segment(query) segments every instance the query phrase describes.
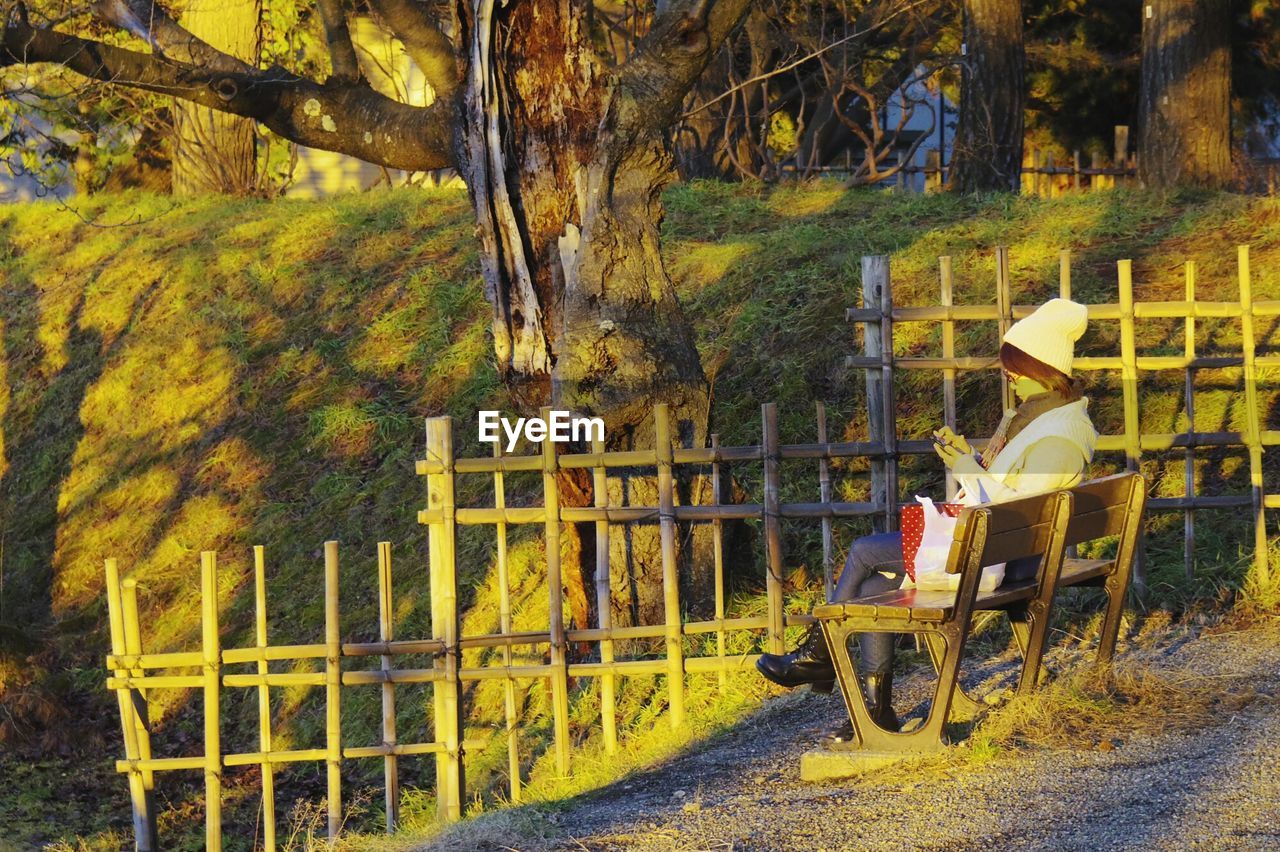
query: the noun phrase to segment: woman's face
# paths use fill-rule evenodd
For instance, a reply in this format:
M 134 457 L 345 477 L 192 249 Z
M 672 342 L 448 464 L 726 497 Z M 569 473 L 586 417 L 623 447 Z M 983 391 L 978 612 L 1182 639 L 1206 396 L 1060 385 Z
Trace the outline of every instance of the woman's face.
M 1033 379 L 1004 370 L 1005 375 L 1009 381 L 1017 398 L 1021 401 L 1037 394 L 1048 392 L 1049 389 Z

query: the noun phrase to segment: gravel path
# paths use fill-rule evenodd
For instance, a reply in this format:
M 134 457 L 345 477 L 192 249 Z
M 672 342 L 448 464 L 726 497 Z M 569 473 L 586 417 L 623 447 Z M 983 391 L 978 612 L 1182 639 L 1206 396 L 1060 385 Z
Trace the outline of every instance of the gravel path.
M 1178 628 L 1122 649 L 1121 662 L 1144 662 L 1174 681 L 1208 678 L 1254 690 L 1254 698 L 1197 735 L 1174 731 L 1131 735 L 1112 742 L 1002 756 L 978 765 L 948 759 L 915 771 L 891 769 L 856 780 L 817 785 L 799 781 L 798 758 L 843 712 L 838 698 L 799 693 L 779 697 L 731 731 L 660 767 L 628 778 L 551 815 L 523 837 L 483 843 L 493 849 L 985 849 L 989 848 L 1114 849 L 1280 849 L 1280 624 L 1198 637 Z M 1011 681 L 1017 665 L 1008 656 L 976 673 L 984 682 Z M 1078 652 L 1058 647 L 1047 658 L 1059 669 L 1085 661 Z M 925 679 L 914 676 L 902 688 L 903 706 L 924 697 Z

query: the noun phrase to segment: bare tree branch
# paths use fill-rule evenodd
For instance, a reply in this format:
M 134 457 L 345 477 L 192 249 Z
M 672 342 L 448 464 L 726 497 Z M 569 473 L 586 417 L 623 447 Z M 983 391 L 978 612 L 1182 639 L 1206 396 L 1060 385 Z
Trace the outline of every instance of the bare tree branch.
M 347 154 L 377 165 L 410 170 L 430 170 L 452 166 L 451 141 L 454 113 L 451 103 L 443 100 L 424 108 L 399 103 L 359 84 L 315 83 L 277 67 L 263 71 L 225 72 L 192 66 L 163 57 L 138 53 L 48 29 L 35 28 L 19 19 L 6 25 L 0 45 L 0 66 L 54 62 L 88 78 L 178 97 L 220 111 L 255 119 L 281 136 L 302 145 Z
M 632 98 L 636 107 L 620 120 L 619 135 L 623 138 L 646 127 L 668 128 L 678 117 L 683 99 L 730 33 L 740 23 L 752 0 L 671 0 L 656 16 L 648 33 L 640 43 L 635 54 L 623 66 L 619 80 L 622 90 Z
M 456 89 L 458 83 L 456 57 L 453 45 L 427 13 L 426 9 L 410 0 L 371 0 L 371 6 L 384 23 L 404 45 L 409 56 L 422 71 L 437 98 L 448 99 Z
M 823 55 L 839 46 L 862 39 L 883 27 L 895 18 L 904 15 L 920 6 L 932 5 L 936 0 L 915 0 L 882 17 L 877 17 L 869 24 L 858 29 L 846 36 L 824 45 L 817 49 L 765 72 L 745 80 L 714 98 L 701 103 L 695 108 L 683 114 L 680 118 L 687 118 L 712 106 L 740 89 L 788 72 Z
M 99 0 L 92 5 L 94 14 L 100 19 L 130 33 L 148 43 L 154 51 L 176 61 L 214 71 L 252 73 L 255 69 L 250 65 L 213 47 L 195 36 L 176 22 L 160 5 L 149 0 Z
M 341 82 L 354 83 L 363 79 L 349 29 L 346 6 L 344 0 L 316 0 L 320 12 L 332 65 L 333 78 Z

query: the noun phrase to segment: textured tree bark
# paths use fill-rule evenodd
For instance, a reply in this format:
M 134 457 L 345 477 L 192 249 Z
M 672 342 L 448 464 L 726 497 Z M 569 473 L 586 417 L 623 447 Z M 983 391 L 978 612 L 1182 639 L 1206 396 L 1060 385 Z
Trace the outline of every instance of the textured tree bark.
M 646 421 L 652 404 L 660 401 L 705 418 L 707 388 L 691 333 L 659 255 L 660 193 L 671 176 L 671 158 L 657 128 L 648 138 L 618 138 L 611 128 L 618 110 L 629 107 L 587 40 L 584 10 L 562 0 L 529 0 L 498 8 L 492 0 L 477 0 L 468 36 L 462 141 L 458 158 L 474 204 L 483 248 L 484 277 L 494 311 L 493 329 L 498 366 L 528 411 L 548 403 L 604 418 L 610 432 Z
M 256 143 L 254 121 L 176 99 L 173 106 L 173 133 L 172 190 L 177 197 L 205 193 L 237 194 L 252 191 L 256 184 Z M 261 0 L 189 0 L 181 22 L 190 33 L 218 50 L 256 66 L 260 48 Z
M 458 6 L 465 71 L 457 160 L 475 207 L 498 366 L 522 409 L 532 411 L 547 404 L 602 418 L 613 448 L 653 447 L 652 407 L 668 403 L 682 442 L 702 446 L 708 433 L 709 391 L 692 333 L 660 255 L 661 192 L 672 177 L 672 159 L 661 123 L 636 133 L 645 123 L 630 120 L 641 105 L 591 47 L 586 6 L 577 0 L 527 0 L 502 6 L 490 0 L 465 1 Z M 636 591 L 631 614 L 650 619 L 661 610 L 661 570 L 656 543 L 637 530 L 628 538 L 615 536 L 615 566 L 630 566 L 631 576 L 617 576 L 614 588 Z M 646 477 L 610 477 L 611 503 L 657 505 Z M 591 606 L 587 575 L 594 565 L 590 548 L 575 546 L 585 570 L 567 578 L 575 610 Z M 564 476 L 566 506 L 591 500 L 590 483 Z M 587 624 L 591 613 L 574 611 L 574 621 Z
M 956 191 L 1019 191 L 1023 150 L 1024 107 L 1025 101 L 1023 27 L 1020 0 L 965 0 L 965 69 L 950 185 Z
M 1230 147 L 1230 96 L 1231 84 L 1230 3 L 1226 0 L 1148 0 L 1143 5 L 1142 58 L 1139 112 L 1138 166 L 1140 182 L 1149 187 L 1170 187 L 1180 183 L 1219 188 L 1230 183 L 1233 177 Z

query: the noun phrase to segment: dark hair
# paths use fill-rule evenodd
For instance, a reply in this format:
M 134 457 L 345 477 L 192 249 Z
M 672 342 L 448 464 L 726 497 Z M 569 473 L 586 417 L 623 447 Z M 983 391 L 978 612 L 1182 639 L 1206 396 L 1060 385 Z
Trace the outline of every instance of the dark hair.
M 1003 343 L 999 353 L 999 359 L 1003 368 L 1011 373 L 1029 378 L 1049 389 L 1063 395 L 1072 400 L 1079 398 L 1081 394 L 1077 383 L 1070 377 L 1059 370 L 1029 355 L 1022 350 L 1008 343 Z

